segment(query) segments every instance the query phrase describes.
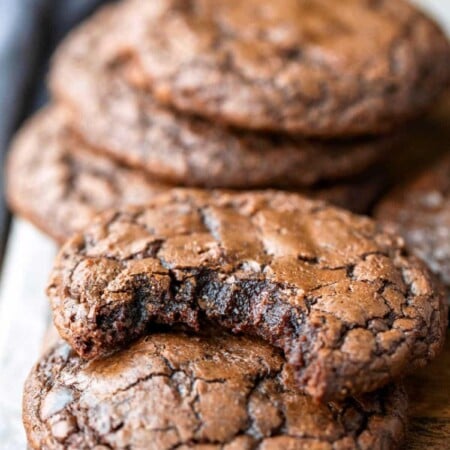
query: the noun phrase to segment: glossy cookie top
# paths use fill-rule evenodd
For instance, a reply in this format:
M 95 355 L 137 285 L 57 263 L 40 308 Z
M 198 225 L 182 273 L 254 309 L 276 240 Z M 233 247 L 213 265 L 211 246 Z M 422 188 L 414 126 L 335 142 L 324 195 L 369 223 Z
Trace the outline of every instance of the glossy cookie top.
M 245 450 L 260 448 L 265 450 L 362 448 L 381 449 L 395 448 L 405 434 L 406 398 L 402 387 L 391 386 L 375 393 L 349 399 L 342 404 L 319 405 L 297 391 L 291 373 L 278 352 L 272 347 L 259 341 L 242 337 L 224 336 L 207 337 L 158 333 L 139 341 L 129 348 L 104 360 L 89 362 L 77 357 L 66 344 L 58 344 L 44 356 L 32 371 L 25 386 L 24 403 L 24 422 L 31 447 L 38 450 L 135 449 L 166 450 L 175 448 Z
M 448 83 L 450 74 L 450 48 L 444 34 L 432 21 L 404 0 L 342 0 L 336 3 L 325 0 L 246 0 L 158 0 L 154 1 L 128 0 L 128 12 L 123 15 L 124 27 L 134 31 L 128 49 L 138 56 L 142 70 L 142 82 L 150 87 L 158 99 L 171 104 L 176 108 L 244 128 L 279 130 L 326 137 L 374 133 L 386 130 L 417 114 L 430 104 Z
M 207 323 L 235 332 L 259 336 L 284 350 L 287 359 L 294 369 L 299 386 L 314 397 L 329 400 L 376 389 L 412 367 L 425 364 L 442 346 L 446 324 L 446 305 L 443 294 L 421 262 L 407 254 L 401 239 L 383 232 L 370 220 L 295 194 L 270 192 L 240 194 L 185 192 L 175 190 L 156 198 L 145 206 L 109 212 L 66 243 L 57 259 L 48 290 L 58 331 L 81 356 L 93 358 L 121 348 L 128 342 L 148 332 L 151 323 L 171 324 L 182 323 L 199 330 Z

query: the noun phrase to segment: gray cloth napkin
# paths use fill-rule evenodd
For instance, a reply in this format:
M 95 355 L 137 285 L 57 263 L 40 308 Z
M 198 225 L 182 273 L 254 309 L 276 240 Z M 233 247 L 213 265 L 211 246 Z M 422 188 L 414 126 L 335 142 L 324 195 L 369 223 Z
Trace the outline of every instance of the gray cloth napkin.
M 71 28 L 94 11 L 100 4 L 105 3 L 105 1 L 99 0 L 52 0 L 52 21 L 54 25 L 54 38 L 58 40 Z
M 40 24 L 44 13 L 48 4 L 48 0 L 0 0 L 0 151 L 1 163 L 3 168 L 6 149 L 12 132 L 19 118 L 26 100 L 26 88 L 31 79 L 39 52 L 38 47 L 40 40 L 39 36 L 42 31 Z M 0 185 L 0 253 L 3 247 L 5 236 L 7 217 L 3 194 L 3 181 Z M 4 179 L 3 171 L 0 179 Z
M 11 136 L 18 123 L 32 111 L 46 102 L 47 98 L 44 81 L 48 66 L 49 56 L 59 41 L 72 27 L 89 14 L 103 1 L 100 0 L 0 0 L 0 162 L 2 171 L 0 178 L 0 262 L 6 235 L 8 215 L 4 199 L 4 166 L 6 153 Z

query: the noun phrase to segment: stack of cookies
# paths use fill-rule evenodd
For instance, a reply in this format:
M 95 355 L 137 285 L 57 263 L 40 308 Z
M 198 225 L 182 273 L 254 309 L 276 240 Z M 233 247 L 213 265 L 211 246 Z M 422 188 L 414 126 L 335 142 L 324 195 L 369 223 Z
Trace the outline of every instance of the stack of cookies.
M 358 213 L 365 213 L 387 181 L 377 165 L 386 154 L 396 150 L 400 126 L 421 113 L 438 97 L 449 78 L 449 45 L 436 25 L 404 1 L 380 2 L 348 0 L 330 9 L 329 2 L 316 0 L 268 1 L 159 1 L 128 0 L 103 9 L 70 35 L 56 54 L 49 79 L 55 102 L 26 125 L 15 142 L 10 160 L 9 197 L 12 208 L 61 242 L 88 223 L 102 209 L 146 201 L 173 185 L 206 188 L 247 189 L 279 188 L 323 199 Z
M 397 447 L 405 433 L 407 402 L 399 377 L 431 361 L 442 347 L 447 327 L 447 302 L 439 284 L 420 260 L 410 255 L 400 237 L 387 233 L 372 220 L 296 194 L 277 192 L 229 193 L 174 189 L 142 205 L 108 211 L 65 243 L 55 263 L 48 289 L 54 322 L 65 343 L 56 344 L 35 366 L 24 388 L 24 422 L 32 449 L 171 449 L 175 448 L 220 449 L 388 449 Z
M 406 400 L 400 377 L 433 359 L 443 344 L 447 322 L 447 305 L 441 284 L 396 234 L 357 212 L 366 212 L 386 182 L 379 166 L 387 154 L 398 150 L 398 137 L 405 123 L 421 115 L 441 93 L 450 80 L 450 45 L 437 25 L 405 1 L 345 0 L 331 4 L 325 0 L 246 1 L 228 0 L 126 0 L 106 7 L 67 37 L 54 58 L 49 82 L 54 102 L 27 123 L 13 142 L 8 169 L 8 196 L 12 208 L 63 245 L 47 288 L 55 325 L 63 340 L 50 349 L 33 369 L 24 391 L 24 423 L 32 449 L 389 449 L 399 445 L 406 427 Z M 387 206 L 382 211 L 399 224 Z

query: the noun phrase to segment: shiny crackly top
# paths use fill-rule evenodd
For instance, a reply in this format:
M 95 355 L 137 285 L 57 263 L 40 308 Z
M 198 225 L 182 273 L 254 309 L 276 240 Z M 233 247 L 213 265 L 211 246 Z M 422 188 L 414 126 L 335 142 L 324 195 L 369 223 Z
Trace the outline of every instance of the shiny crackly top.
M 277 192 L 237 194 L 174 191 L 155 199 L 145 206 L 109 212 L 82 233 L 75 236 L 63 247 L 55 265 L 48 290 L 58 331 L 83 356 L 93 358 L 120 348 L 128 342 L 146 333 L 150 323 L 182 323 L 199 330 L 205 321 L 232 331 L 257 335 L 282 348 L 291 364 L 296 367 L 299 385 L 318 398 L 334 398 L 375 389 L 410 367 L 425 364 L 440 349 L 446 324 L 446 310 L 441 292 L 422 263 L 408 255 L 400 238 L 385 233 L 372 221 L 297 195 Z
M 399 442 L 404 434 L 406 400 L 403 388 L 391 386 L 382 391 L 348 400 L 343 404 L 318 405 L 297 390 L 290 371 L 280 354 L 272 347 L 257 340 L 227 336 L 202 337 L 182 334 L 165 333 L 154 335 L 140 341 L 121 353 L 100 361 L 88 362 L 79 358 L 64 344 L 59 344 L 42 359 L 32 372 L 25 387 L 24 408 L 25 427 L 31 444 L 35 449 L 90 449 L 102 444 L 111 449 L 147 449 L 168 450 L 184 444 L 187 448 L 230 449 L 256 449 L 277 450 L 293 448 L 330 450 L 344 448 L 387 448 Z

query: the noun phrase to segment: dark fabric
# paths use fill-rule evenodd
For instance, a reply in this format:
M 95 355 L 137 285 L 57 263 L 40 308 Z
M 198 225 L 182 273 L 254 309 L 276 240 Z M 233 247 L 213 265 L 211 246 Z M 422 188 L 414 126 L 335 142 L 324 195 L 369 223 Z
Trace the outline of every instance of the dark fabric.
M 101 0 L 53 0 L 52 13 L 52 21 L 54 25 L 54 39 L 59 40 L 71 28 L 84 18 L 91 14 L 98 6 L 106 2 Z
M 22 119 L 46 102 L 48 97 L 44 83 L 50 55 L 58 43 L 71 28 L 92 12 L 104 1 L 98 0 L 0 0 L 0 152 L 2 172 L 0 187 L 0 258 L 6 236 L 8 217 L 4 199 L 4 178 L 3 171 L 5 156 L 12 133 Z
M 42 21 L 47 11 L 49 0 L 0 0 L 0 145 L 2 172 L 2 181 L 4 180 L 3 172 L 5 153 L 11 135 L 20 117 L 27 99 L 27 89 L 40 55 L 40 48 L 42 29 Z M 0 251 L 3 250 L 8 217 L 5 205 L 3 191 L 4 187 L 2 182 L 0 187 Z

